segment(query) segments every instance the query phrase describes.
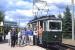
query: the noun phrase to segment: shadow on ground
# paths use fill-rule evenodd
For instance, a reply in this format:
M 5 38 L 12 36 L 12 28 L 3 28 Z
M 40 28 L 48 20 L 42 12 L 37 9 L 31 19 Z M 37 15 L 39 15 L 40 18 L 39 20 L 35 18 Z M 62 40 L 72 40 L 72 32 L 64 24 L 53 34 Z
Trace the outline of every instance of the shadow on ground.
M 0 41 L 0 44 L 8 43 L 8 40 L 7 39 L 5 40 Z

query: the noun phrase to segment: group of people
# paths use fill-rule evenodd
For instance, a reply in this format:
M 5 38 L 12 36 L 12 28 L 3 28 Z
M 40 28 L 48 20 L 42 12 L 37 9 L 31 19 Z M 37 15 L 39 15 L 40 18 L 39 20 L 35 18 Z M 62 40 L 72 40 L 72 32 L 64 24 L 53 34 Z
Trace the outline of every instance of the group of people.
M 10 30 L 9 29 L 8 36 L 8 42 L 10 46 L 11 44 L 11 47 L 15 47 L 15 45 L 21 46 L 32 45 L 33 45 L 33 37 L 36 38 L 37 38 L 37 33 L 36 32 L 31 30 L 32 29 L 25 29 L 27 28 L 23 29 L 21 29 L 17 32 L 19 33 L 17 33 L 15 28 L 14 28 Z M 36 41 L 35 38 L 34 40 Z

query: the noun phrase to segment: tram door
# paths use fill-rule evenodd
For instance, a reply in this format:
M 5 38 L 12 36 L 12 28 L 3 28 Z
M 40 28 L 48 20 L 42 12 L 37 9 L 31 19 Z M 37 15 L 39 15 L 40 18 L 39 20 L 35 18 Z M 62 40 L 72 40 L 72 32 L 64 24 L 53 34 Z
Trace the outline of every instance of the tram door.
M 42 36 L 43 28 L 43 21 L 39 21 L 39 36 Z
M 42 29 L 43 27 L 43 21 L 40 21 L 40 25 Z
M 36 27 L 36 23 L 33 23 L 32 26 L 32 30 L 34 31 Z
M 43 21 L 38 21 L 39 25 L 38 23 L 38 38 L 39 42 L 38 40 L 39 44 L 42 44 L 42 39 L 43 27 Z

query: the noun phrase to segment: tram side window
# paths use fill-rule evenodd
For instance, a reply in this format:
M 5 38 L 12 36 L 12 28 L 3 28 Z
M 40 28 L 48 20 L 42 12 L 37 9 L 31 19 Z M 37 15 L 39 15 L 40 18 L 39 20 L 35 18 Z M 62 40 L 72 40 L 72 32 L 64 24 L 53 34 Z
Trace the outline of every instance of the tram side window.
M 48 25 L 47 21 L 44 21 L 44 31 L 47 31 L 48 30 L 48 26 L 46 25 Z
M 46 31 L 46 22 L 44 22 L 44 31 Z
M 61 28 L 61 23 L 59 22 L 49 22 L 49 29 L 54 30 L 60 30 Z
M 32 28 L 33 30 L 34 31 L 36 27 L 36 23 L 35 25 L 34 23 L 32 27 L 34 28 Z
M 40 25 L 43 29 L 43 21 L 40 21 Z

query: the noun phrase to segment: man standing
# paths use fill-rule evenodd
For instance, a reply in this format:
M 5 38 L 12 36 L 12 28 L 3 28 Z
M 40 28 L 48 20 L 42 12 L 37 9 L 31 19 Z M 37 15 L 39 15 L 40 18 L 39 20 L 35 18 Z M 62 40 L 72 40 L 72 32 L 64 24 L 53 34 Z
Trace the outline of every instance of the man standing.
M 37 45 L 37 32 L 35 27 L 33 34 L 33 44 L 36 45 Z
M 21 46 L 21 41 L 22 37 L 21 30 L 19 30 L 18 35 L 18 45 Z
M 15 47 L 16 39 L 16 32 L 14 28 L 12 28 L 11 35 L 11 47 Z
M 42 37 L 43 29 L 40 25 L 39 32 L 39 45 L 42 46 Z
M 21 31 L 22 35 L 22 45 L 27 45 L 26 42 L 26 29 L 24 29 Z
M 10 46 L 11 43 L 11 30 L 9 30 L 8 35 L 8 42 Z
M 33 31 L 32 30 L 28 30 L 28 34 L 29 40 L 29 45 L 33 45 Z

